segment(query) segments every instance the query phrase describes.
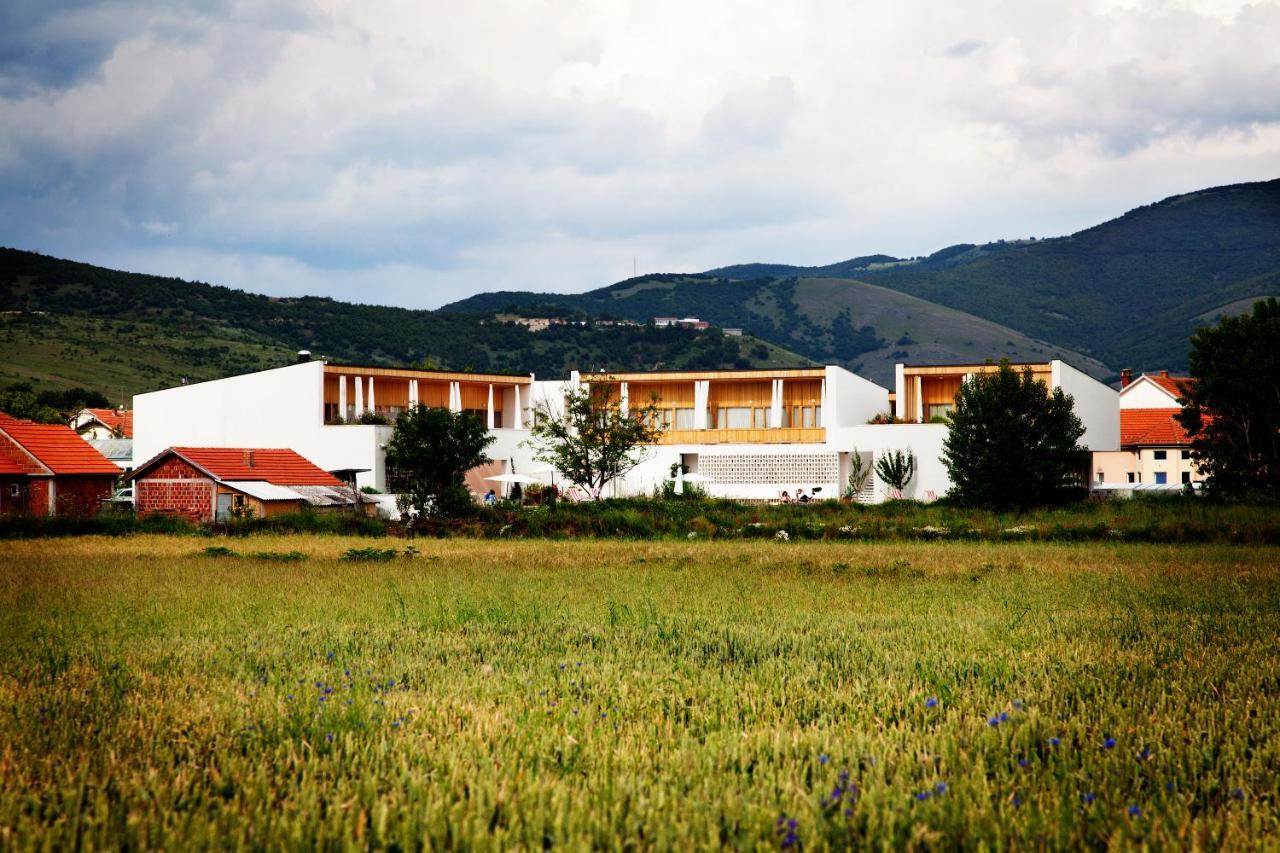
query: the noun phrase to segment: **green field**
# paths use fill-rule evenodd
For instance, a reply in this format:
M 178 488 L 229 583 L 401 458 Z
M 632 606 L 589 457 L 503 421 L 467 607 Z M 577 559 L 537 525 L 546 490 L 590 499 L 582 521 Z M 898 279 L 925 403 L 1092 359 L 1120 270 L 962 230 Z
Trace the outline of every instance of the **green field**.
M 115 847 L 685 848 L 1078 848 L 1083 846 L 1276 847 L 1280 842 L 1280 551 L 1246 546 L 1072 544 L 418 540 L 410 557 L 402 540 L 305 536 L 226 539 L 137 536 L 0 543 L 0 847 L 59 849 Z M 398 550 L 389 561 L 341 559 L 344 551 L 371 546 Z

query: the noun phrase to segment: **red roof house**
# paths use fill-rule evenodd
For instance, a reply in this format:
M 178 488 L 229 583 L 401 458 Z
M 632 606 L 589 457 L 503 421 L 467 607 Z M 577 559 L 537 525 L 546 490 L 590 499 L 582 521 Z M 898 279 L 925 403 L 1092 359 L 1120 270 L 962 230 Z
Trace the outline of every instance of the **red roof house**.
M 71 426 L 79 434 L 87 438 L 100 439 L 133 437 L 133 410 L 105 408 L 84 408 L 72 420 Z
M 362 503 L 359 495 L 337 478 L 290 449 L 172 447 L 162 452 L 137 468 L 130 476 L 135 492 L 135 505 L 138 512 L 179 515 L 203 522 L 241 517 L 262 517 L 309 508 L 357 507 Z
M 1120 414 L 1121 436 L 1120 441 L 1121 447 L 1127 449 L 1147 446 L 1162 447 L 1190 446 L 1192 439 L 1174 417 L 1181 412 L 1181 408 L 1165 408 L 1163 409 L 1121 409 Z
M 92 514 L 98 511 L 111 493 L 120 470 L 69 428 L 60 424 L 39 424 L 0 413 L 0 514 Z

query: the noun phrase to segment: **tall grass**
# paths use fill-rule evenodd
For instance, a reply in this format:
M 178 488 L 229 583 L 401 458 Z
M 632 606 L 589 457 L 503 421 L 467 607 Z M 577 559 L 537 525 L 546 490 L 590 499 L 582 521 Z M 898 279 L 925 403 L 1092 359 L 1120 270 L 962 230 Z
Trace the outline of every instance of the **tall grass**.
M 366 539 L 258 536 L 214 559 L 190 538 L 141 536 L 0 543 L 0 844 L 7 848 L 150 847 L 782 847 L 1097 847 L 1102 846 L 1275 847 L 1280 797 L 1280 572 L 1275 549 L 1123 544 L 729 542 L 543 542 L 423 541 L 383 562 L 343 560 Z M 253 556 L 299 553 L 287 562 Z

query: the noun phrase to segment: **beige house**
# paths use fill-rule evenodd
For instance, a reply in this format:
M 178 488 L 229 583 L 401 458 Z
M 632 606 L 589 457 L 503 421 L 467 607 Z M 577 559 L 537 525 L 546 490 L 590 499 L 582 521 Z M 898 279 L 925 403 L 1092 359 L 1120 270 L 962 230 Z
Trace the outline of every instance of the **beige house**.
M 1205 477 L 1191 458 L 1191 438 L 1175 418 L 1182 408 L 1181 399 L 1188 384 L 1193 381 L 1190 377 L 1172 376 L 1166 370 L 1156 374 L 1144 374 L 1134 381 L 1127 369 L 1122 374 L 1120 397 L 1120 415 L 1121 449 L 1115 452 L 1094 454 L 1092 479 L 1095 489 L 1123 490 L 1127 488 L 1176 491 L 1187 485 L 1201 482 Z

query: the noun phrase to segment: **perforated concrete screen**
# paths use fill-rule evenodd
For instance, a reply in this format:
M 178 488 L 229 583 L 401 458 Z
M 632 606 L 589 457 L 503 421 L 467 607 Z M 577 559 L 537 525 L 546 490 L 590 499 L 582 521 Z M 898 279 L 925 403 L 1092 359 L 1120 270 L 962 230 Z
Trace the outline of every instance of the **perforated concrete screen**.
M 698 471 L 713 483 L 727 485 L 753 484 L 768 485 L 781 485 L 836 482 L 839 477 L 839 458 L 837 453 L 794 454 L 699 454 Z

